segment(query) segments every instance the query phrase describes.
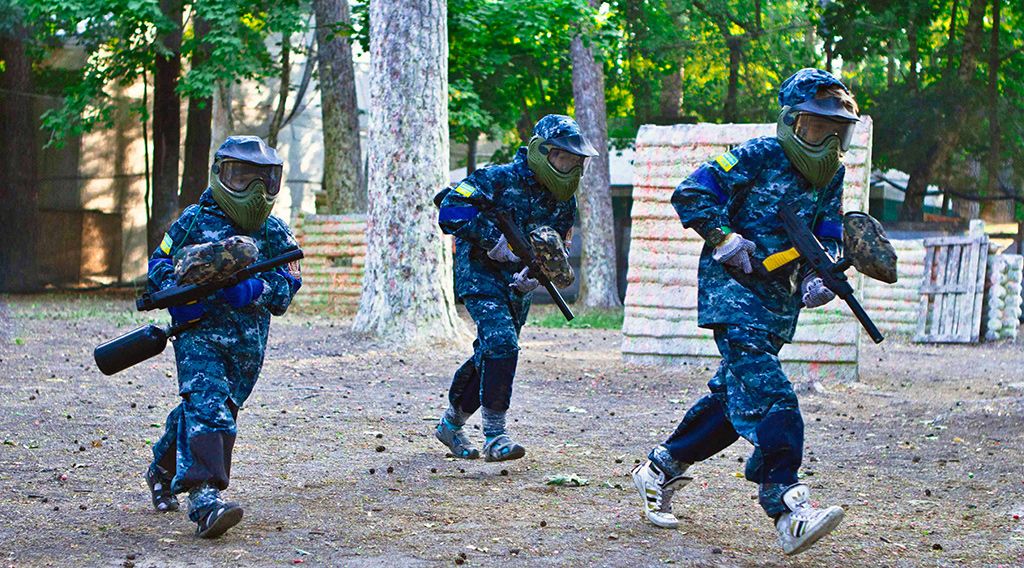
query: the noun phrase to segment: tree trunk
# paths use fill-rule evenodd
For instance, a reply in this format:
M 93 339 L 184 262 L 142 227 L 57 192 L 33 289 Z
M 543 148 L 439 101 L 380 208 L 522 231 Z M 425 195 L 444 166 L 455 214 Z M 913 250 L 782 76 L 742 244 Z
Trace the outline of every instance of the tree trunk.
M 5 62 L 0 77 L 0 171 L 5 172 L 0 178 L 0 285 L 1 292 L 24 292 L 38 289 L 41 282 L 37 264 L 37 242 L 39 234 L 38 209 L 38 184 L 37 157 L 39 137 L 33 98 L 34 86 L 31 71 L 31 61 L 26 51 L 27 30 L 17 21 L 7 30 L 0 29 L 0 61 Z
M 479 133 L 474 131 L 474 132 L 469 133 L 467 141 L 467 176 L 473 173 L 477 168 L 477 161 L 478 147 Z
M 282 36 L 281 55 L 281 71 L 279 79 L 279 90 L 278 103 L 269 125 L 267 140 L 267 144 L 272 147 L 278 146 L 278 136 L 283 123 L 290 85 L 290 67 L 291 69 L 290 57 L 291 47 L 289 33 Z
M 211 98 L 189 98 L 188 103 L 186 134 L 184 148 L 184 162 L 181 187 L 178 203 L 183 206 L 197 203 L 203 191 L 208 187 L 209 177 L 211 140 L 212 136 L 213 102 Z M 193 69 L 202 66 L 209 58 L 209 47 L 203 42 L 192 55 L 191 64 Z M 197 37 L 203 37 L 209 32 L 210 26 L 204 19 L 196 17 L 194 29 Z
M 737 99 L 738 95 L 739 70 L 742 45 L 740 38 L 733 36 L 727 36 L 726 41 L 729 51 L 729 69 L 727 95 L 724 105 L 724 121 L 728 123 L 735 123 L 738 119 Z
M 591 159 L 582 179 L 577 197 L 578 201 L 582 235 L 581 282 L 577 303 L 589 307 L 611 308 L 621 306 L 618 294 L 615 239 L 609 172 L 606 108 L 603 70 L 590 48 L 584 44 L 582 35 L 578 35 L 571 41 L 572 77 L 576 118 L 584 135 L 598 151 L 599 155 Z
M 437 190 L 449 184 L 447 9 L 445 0 L 371 0 L 369 6 L 371 74 L 369 131 L 367 251 L 361 299 L 353 330 L 368 333 L 402 345 L 421 345 L 428 341 L 449 340 L 461 335 L 464 327 L 456 312 L 453 292 L 451 240 L 441 236 L 432 199 Z
M 918 83 L 919 49 L 917 43 L 918 39 L 917 28 L 917 23 L 913 19 L 909 22 L 907 31 L 909 58 L 909 67 L 907 79 L 907 85 L 911 92 L 917 92 L 918 88 Z
M 947 161 L 959 143 L 959 134 L 969 116 L 968 112 L 967 97 L 956 98 L 948 115 L 952 117 L 950 126 L 928 149 L 923 160 L 911 170 L 903 203 L 900 213 L 900 221 L 921 221 L 923 217 L 923 205 L 925 193 L 928 184 L 932 180 L 939 165 Z M 967 26 L 964 31 L 962 52 L 956 77 L 943 77 L 947 83 L 959 86 L 967 86 L 972 82 L 977 66 L 977 58 L 981 43 L 982 22 L 988 0 L 972 0 L 969 9 Z
M 180 113 L 180 98 L 176 91 L 181 67 L 180 55 L 182 18 L 182 5 L 180 0 L 160 0 L 161 11 L 174 25 L 174 29 L 159 40 L 170 55 L 157 54 L 155 65 L 152 121 L 153 125 L 153 181 L 152 214 L 147 227 L 149 251 L 155 250 L 162 240 L 163 235 L 179 214 L 178 193 L 181 118 Z
M 989 73 L 987 89 L 987 94 L 990 148 L 988 155 L 987 166 L 988 182 L 984 195 L 993 196 L 1000 194 L 999 177 L 1001 166 L 1001 143 L 1000 120 L 998 115 L 999 103 L 999 72 L 1000 64 L 999 41 L 1001 20 L 1000 5 L 1002 0 L 993 0 L 992 23 L 990 38 L 988 69 Z M 999 201 L 982 201 L 981 208 L 983 216 L 991 212 Z
M 683 70 L 680 66 L 662 78 L 660 98 L 659 102 L 661 119 L 660 122 L 667 124 L 677 123 L 681 119 L 681 115 L 683 78 L 682 74 Z
M 351 43 L 347 35 L 335 33 L 332 27 L 336 24 L 348 25 L 350 21 L 348 0 L 313 0 L 317 23 L 316 34 L 318 49 L 318 57 L 324 145 L 324 169 L 323 190 L 326 194 L 327 213 L 341 213 L 362 212 L 366 210 L 366 192 L 364 188 L 358 111 Z

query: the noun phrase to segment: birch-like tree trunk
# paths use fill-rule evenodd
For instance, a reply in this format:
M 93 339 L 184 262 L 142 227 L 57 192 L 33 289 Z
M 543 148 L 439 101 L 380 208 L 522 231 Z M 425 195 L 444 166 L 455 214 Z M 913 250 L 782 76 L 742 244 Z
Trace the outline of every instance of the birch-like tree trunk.
M 576 118 L 584 135 L 600 153 L 592 159 L 581 181 L 577 198 L 581 222 L 582 245 L 580 294 L 576 303 L 589 307 L 611 308 L 621 306 L 618 294 L 614 226 L 610 185 L 606 108 L 603 69 L 595 59 L 591 48 L 584 43 L 582 36 L 577 36 L 571 41 L 572 76 Z
M 317 22 L 316 30 L 324 145 L 324 165 L 323 188 L 326 194 L 327 213 L 341 213 L 362 212 L 366 210 L 366 195 L 364 189 L 358 112 L 352 46 L 348 36 L 338 32 L 337 26 L 347 26 L 350 22 L 348 0 L 312 0 Z
M 371 0 L 369 7 L 371 74 L 368 159 L 367 255 L 359 309 L 354 322 L 354 331 L 369 333 L 400 344 L 414 344 L 458 337 L 464 329 L 455 309 L 450 240 L 443 237 L 437 225 L 437 213 L 432 201 L 433 194 L 448 184 L 449 161 L 447 60 L 448 54 L 446 0 Z

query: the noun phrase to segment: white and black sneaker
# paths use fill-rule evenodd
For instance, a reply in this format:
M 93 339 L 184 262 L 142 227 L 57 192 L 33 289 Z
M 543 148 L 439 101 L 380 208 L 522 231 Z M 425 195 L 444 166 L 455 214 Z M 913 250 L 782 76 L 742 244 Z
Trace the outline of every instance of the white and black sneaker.
M 196 535 L 200 538 L 212 539 L 223 535 L 227 530 L 236 525 L 241 521 L 243 514 L 243 510 L 237 503 L 221 501 L 203 517 L 198 522 Z
M 802 484 L 798 484 L 789 488 L 783 495 L 783 501 L 789 510 L 781 515 L 776 522 L 779 543 L 786 555 L 793 555 L 801 553 L 835 529 L 843 519 L 845 513 L 841 507 L 833 506 L 822 509 L 814 508 L 809 502 L 809 486 Z
M 672 514 L 671 501 L 675 491 L 684 487 L 691 482 L 693 478 L 682 474 L 666 479 L 665 473 L 654 463 L 650 459 L 635 467 L 631 472 L 634 484 L 643 502 L 644 512 L 648 520 L 656 526 L 664 528 L 676 528 L 679 524 L 678 519 Z

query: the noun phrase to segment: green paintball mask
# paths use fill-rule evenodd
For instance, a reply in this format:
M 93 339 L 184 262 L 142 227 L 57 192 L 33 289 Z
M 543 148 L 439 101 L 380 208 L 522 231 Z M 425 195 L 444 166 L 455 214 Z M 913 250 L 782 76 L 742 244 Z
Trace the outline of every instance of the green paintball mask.
M 217 158 L 211 168 L 210 183 L 213 198 L 233 222 L 239 226 L 244 233 L 251 233 L 260 228 L 269 216 L 280 190 L 282 166 L 258 164 L 236 160 Z
M 842 155 L 849 149 L 856 124 L 858 120 L 857 116 L 845 109 L 837 98 L 811 99 L 794 107 L 784 106 L 780 112 L 777 124 L 777 137 L 787 156 L 799 172 L 816 188 L 823 188 L 832 180 L 839 168 Z
M 566 201 L 572 197 L 577 190 L 585 168 L 587 156 L 578 154 L 562 147 L 555 141 L 548 141 L 535 134 L 529 142 L 527 150 L 527 165 L 542 185 L 551 192 L 558 201 Z

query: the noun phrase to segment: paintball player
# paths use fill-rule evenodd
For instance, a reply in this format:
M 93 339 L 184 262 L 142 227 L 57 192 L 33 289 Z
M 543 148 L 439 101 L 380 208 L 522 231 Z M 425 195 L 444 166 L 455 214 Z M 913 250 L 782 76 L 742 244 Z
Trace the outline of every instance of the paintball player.
M 573 281 L 567 253 L 569 237 L 576 213 L 575 193 L 588 159 L 598 153 L 584 137 L 574 119 L 560 115 L 546 115 L 535 126 L 527 147 L 520 147 L 511 163 L 478 169 L 449 191 L 440 204 L 439 223 L 443 231 L 456 237 L 455 270 L 456 295 L 462 299 L 478 330 L 473 355 L 455 372 L 449 393 L 449 406 L 436 426 L 435 435 L 457 458 L 476 459 L 481 455 L 463 430 L 466 420 L 480 408 L 485 442 L 482 452 L 486 461 L 518 460 L 527 453 L 524 447 L 514 442 L 506 432 L 506 413 L 509 408 L 519 352 L 518 335 L 527 317 L 533 291 L 539 283 L 514 253 L 490 216 L 491 207 L 507 212 L 525 235 L 529 235 L 539 257 L 558 258 L 556 274 L 547 274 L 555 284 L 564 287 Z
M 859 111 L 854 98 L 839 80 L 825 71 L 803 68 L 782 83 L 778 97 L 780 105 L 776 136 L 752 139 L 700 166 L 675 189 L 671 201 L 684 227 L 693 229 L 705 240 L 698 272 L 698 326 L 711 329 L 722 360 L 708 386 L 711 392 L 695 403 L 669 438 L 649 452 L 648 459 L 632 472 L 648 520 L 659 527 L 673 528 L 680 524 L 670 508 L 673 494 L 693 479 L 685 474 L 692 464 L 712 457 L 743 436 L 755 447 L 745 467 L 745 479 L 759 484 L 759 503 L 777 528 L 779 543 L 786 554 L 798 554 L 834 529 L 844 517 L 841 507 L 816 508 L 810 504 L 808 486 L 798 482 L 804 439 L 804 424 L 793 388 L 783 371 L 777 354 L 792 339 L 801 307 L 815 308 L 833 300 L 834 294 L 797 259 L 777 254 L 793 247 L 777 214 L 780 203 L 790 203 L 834 258 L 838 256 L 842 240 L 842 195 L 845 170 L 839 159 L 849 147 Z
M 252 391 L 262 367 L 271 315 L 283 315 L 302 282 L 297 262 L 261 274 L 224 289 L 202 301 L 168 308 L 174 323 L 198 321 L 195 326 L 180 333 L 174 343 L 181 403 L 168 414 L 164 435 L 153 447 L 154 459 L 145 475 L 156 511 L 170 511 L 179 508 L 175 494 L 188 492 L 189 518 L 197 524 L 197 537 L 216 538 L 242 519 L 242 507 L 222 499 L 220 492 L 228 487 L 238 410 Z M 229 136 L 216 152 L 211 169 L 210 184 L 197 203 L 189 206 L 170 228 L 149 260 L 148 285 L 150 292 L 178 285 L 182 269 L 190 260 L 180 255 L 205 243 L 242 242 L 243 246 L 225 250 L 250 250 L 264 260 L 298 247 L 286 223 L 270 213 L 280 189 L 283 163 L 274 149 L 257 136 Z M 211 264 L 210 270 L 222 269 L 240 259 L 225 259 Z

